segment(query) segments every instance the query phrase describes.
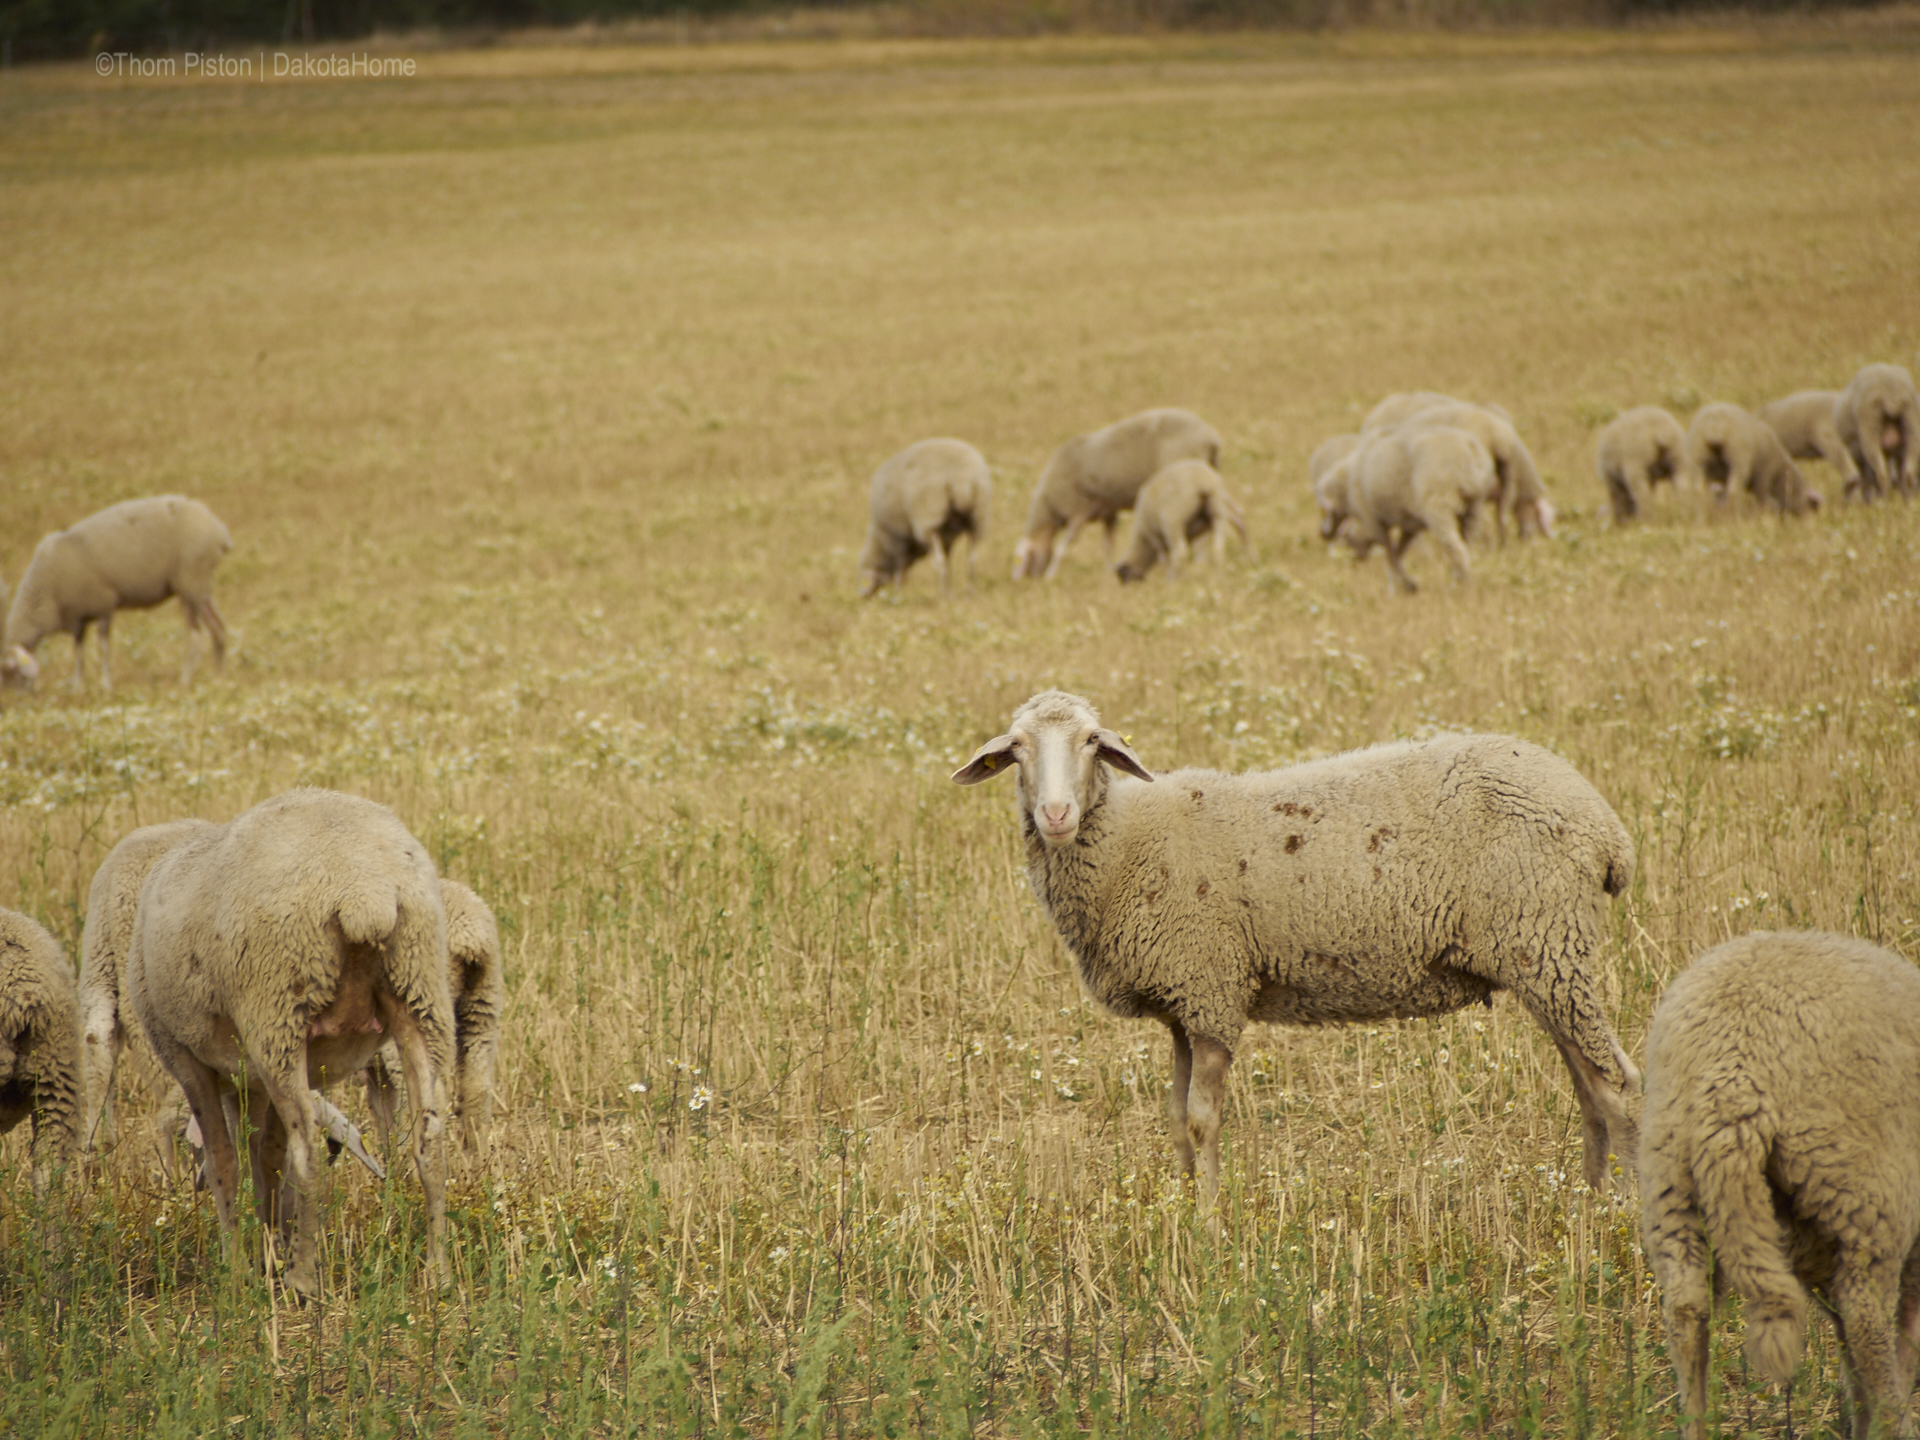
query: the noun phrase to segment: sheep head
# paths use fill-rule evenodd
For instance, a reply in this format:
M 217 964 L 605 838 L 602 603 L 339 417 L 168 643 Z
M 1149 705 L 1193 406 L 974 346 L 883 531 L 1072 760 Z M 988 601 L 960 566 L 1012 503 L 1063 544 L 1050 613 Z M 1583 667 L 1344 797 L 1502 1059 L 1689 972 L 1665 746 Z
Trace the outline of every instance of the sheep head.
M 1118 733 L 1102 727 L 1097 713 L 1085 699 L 1053 689 L 1034 696 L 1015 711 L 1008 733 L 989 741 L 952 777 L 957 784 L 972 785 L 1010 768 L 1017 770 L 1017 796 L 1021 813 L 1045 843 L 1053 848 L 1073 843 L 1086 811 L 1104 795 L 1107 781 L 1104 765 L 1149 782 L 1154 779 Z
M 30 686 L 37 680 L 40 667 L 33 654 L 22 646 L 16 644 L 7 648 L 4 655 L 0 655 L 0 682 L 13 686 Z
M 1048 568 L 1052 551 L 1052 533 L 1023 536 L 1016 544 L 1011 578 L 1016 581 L 1026 578 L 1043 578 Z

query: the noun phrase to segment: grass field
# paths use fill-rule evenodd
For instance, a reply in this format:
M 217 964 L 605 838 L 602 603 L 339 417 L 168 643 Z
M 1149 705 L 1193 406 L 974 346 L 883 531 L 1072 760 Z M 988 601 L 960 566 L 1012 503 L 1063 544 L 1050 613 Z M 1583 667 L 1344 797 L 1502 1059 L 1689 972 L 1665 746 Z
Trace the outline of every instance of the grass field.
M 121 497 L 182 490 L 210 502 L 236 537 L 218 591 L 239 643 L 223 675 L 182 691 L 176 610 L 122 619 L 114 695 L 65 692 L 66 642 L 49 641 L 42 689 L 0 707 L 0 900 L 45 920 L 76 957 L 92 868 L 128 828 L 189 813 L 222 820 L 292 784 L 330 784 L 382 799 L 499 913 L 510 970 L 497 1155 L 453 1190 L 456 1287 L 428 1293 L 417 1183 L 333 1171 L 326 1304 L 296 1310 L 221 1252 L 207 1199 L 160 1179 L 141 1125 L 155 1092 L 123 1066 L 120 1138 L 48 1249 L 12 1136 L 0 1156 L 0 1430 L 10 1434 L 1656 1435 L 1673 1429 L 1672 1384 L 1632 1203 L 1585 1191 L 1573 1094 L 1552 1047 L 1509 1002 L 1437 1022 L 1253 1035 L 1232 1073 L 1223 1240 L 1198 1228 L 1163 1131 L 1164 1035 L 1092 1012 L 1024 882 L 1008 790 L 945 778 L 1034 689 L 1084 692 L 1152 765 L 1266 766 L 1447 727 L 1512 731 L 1563 753 L 1605 793 L 1636 838 L 1639 874 L 1612 916 L 1619 1032 L 1635 1054 L 1660 986 L 1704 944 L 1753 927 L 1819 925 L 1920 948 L 1920 515 L 1903 502 L 1787 523 L 1664 497 L 1637 529 L 1606 525 L 1591 436 L 1617 408 L 1765 399 L 1916 356 L 1920 25 L 1449 38 L 1417 35 L 442 51 L 389 82 L 103 82 L 82 66 L 0 74 L 0 574 L 16 582 L 37 537 Z M 1452 592 L 1428 541 L 1414 548 L 1415 599 L 1316 541 L 1305 456 L 1387 392 L 1414 386 L 1500 401 L 1515 413 L 1562 510 L 1555 541 L 1478 552 L 1473 586 Z M 1010 584 L 1007 561 L 1038 465 L 1067 436 L 1151 404 L 1186 404 L 1217 425 L 1255 537 L 1222 571 L 1119 589 L 1087 536 L 1052 586 Z M 999 504 L 975 588 L 943 606 L 920 571 L 897 598 L 855 600 L 867 476 L 894 449 L 937 433 L 970 439 L 994 462 Z M 1719 1433 L 1820 1434 L 1839 1404 L 1830 1331 L 1789 1394 L 1748 1382 L 1732 1318 L 1716 1362 Z

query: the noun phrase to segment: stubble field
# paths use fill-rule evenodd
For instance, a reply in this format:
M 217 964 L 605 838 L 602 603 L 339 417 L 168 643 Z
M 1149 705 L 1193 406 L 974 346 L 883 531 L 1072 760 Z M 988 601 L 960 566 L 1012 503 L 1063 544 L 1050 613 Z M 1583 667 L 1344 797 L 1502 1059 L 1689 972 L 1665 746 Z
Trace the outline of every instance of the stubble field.
M 0 900 L 44 920 L 76 957 L 92 869 L 127 829 L 187 814 L 222 819 L 293 784 L 332 785 L 383 800 L 500 914 L 509 970 L 497 1153 L 453 1188 L 455 1287 L 425 1289 L 417 1183 L 332 1171 L 326 1303 L 298 1309 L 220 1251 L 209 1202 L 153 1164 L 150 1071 L 123 1065 L 117 1139 L 59 1217 L 34 1210 L 16 1134 L 0 1153 L 0 1428 L 11 1434 L 1664 1434 L 1672 1385 L 1632 1202 L 1585 1191 L 1573 1094 L 1553 1049 L 1508 999 L 1446 1020 L 1320 1032 L 1253 1031 L 1231 1074 L 1223 1240 L 1198 1227 L 1164 1132 L 1164 1034 L 1094 1013 L 1025 884 L 1007 787 L 955 788 L 946 775 L 1037 688 L 1083 692 L 1152 766 L 1263 767 L 1438 729 L 1507 730 L 1555 749 L 1595 782 L 1635 836 L 1639 873 L 1611 916 L 1618 1031 L 1635 1055 L 1659 989 L 1703 945 L 1750 928 L 1818 926 L 1919 946 L 1920 513 L 1904 502 L 1786 522 L 1669 496 L 1633 529 L 1607 525 L 1591 437 L 1617 408 L 1761 400 L 1916 356 L 1920 30 L 1896 14 L 1865 27 L 1460 38 L 1385 36 L 486 50 L 425 54 L 412 81 L 227 84 L 102 81 L 77 66 L 0 75 L 0 575 L 15 583 L 38 537 L 119 498 L 177 490 L 207 500 L 236 537 L 216 590 L 239 642 L 223 674 L 182 690 L 177 611 L 121 619 L 114 694 L 65 692 L 69 646 L 50 640 L 41 691 L 0 703 Z M 1415 599 L 1316 541 L 1305 456 L 1389 391 L 1416 386 L 1502 402 L 1539 458 L 1563 518 L 1554 541 L 1477 551 L 1474 584 L 1454 592 L 1427 541 L 1414 548 Z M 1217 425 L 1254 537 L 1221 571 L 1119 589 L 1087 535 L 1053 585 L 1010 584 L 1007 559 L 1039 464 L 1067 436 L 1152 404 L 1188 405 Z M 942 605 L 923 570 L 895 598 L 855 599 L 867 475 L 896 448 L 949 433 L 994 463 L 997 513 L 973 589 Z M 1830 1334 L 1789 1396 L 1747 1382 L 1732 1322 L 1715 1366 L 1723 1433 L 1816 1433 L 1837 1414 Z

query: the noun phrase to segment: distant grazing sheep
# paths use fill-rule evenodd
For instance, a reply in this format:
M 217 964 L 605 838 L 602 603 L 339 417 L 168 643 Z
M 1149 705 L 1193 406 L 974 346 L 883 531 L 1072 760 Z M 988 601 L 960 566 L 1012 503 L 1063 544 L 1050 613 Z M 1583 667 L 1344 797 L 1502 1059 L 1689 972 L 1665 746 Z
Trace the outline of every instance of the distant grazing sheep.
M 897 586 L 912 562 L 931 554 L 943 597 L 948 591 L 948 553 L 961 536 L 968 536 L 968 578 L 972 579 L 974 555 L 987 524 L 993 486 L 988 464 L 975 448 L 957 439 L 933 439 L 915 443 L 884 462 L 873 475 L 870 490 L 870 524 L 858 566 L 865 575 L 862 596 L 869 596 L 889 581 Z
M 1330 438 L 1317 447 L 1309 458 L 1309 484 L 1317 489 L 1320 480 L 1335 466 L 1352 454 L 1365 437 L 1359 433 L 1337 435 Z
M 1686 433 L 1676 418 L 1658 406 L 1641 406 L 1622 413 L 1603 428 L 1596 443 L 1596 468 L 1607 489 L 1614 521 L 1624 521 L 1637 515 L 1640 495 L 1650 496 L 1653 486 L 1663 480 L 1677 486 L 1686 469 Z
M 1520 539 L 1533 533 L 1550 539 L 1555 513 L 1535 462 L 1510 420 L 1486 407 L 1454 401 L 1419 410 L 1403 424 L 1411 426 L 1447 426 L 1467 431 L 1483 443 L 1493 460 L 1495 481 L 1492 509 L 1498 540 L 1505 542 L 1505 517 L 1511 516 Z
M 428 1202 L 431 1271 L 445 1281 L 444 1108 L 454 1049 L 453 1008 L 448 986 L 446 921 L 437 875 L 424 847 L 382 805 L 334 792 L 302 788 L 265 801 L 232 820 L 181 840 L 154 865 L 142 889 L 126 963 L 126 994 L 160 1062 L 180 1084 L 206 1145 L 210 1185 L 224 1232 L 234 1235 L 238 1158 L 221 1099 L 244 1082 L 269 1101 L 252 1163 L 262 1221 L 278 1220 L 282 1175 L 292 1181 L 296 1214 L 286 1284 L 302 1294 L 317 1294 L 318 1189 L 323 1172 L 315 1160 L 316 1127 L 310 1088 L 359 1072 L 387 1035 L 396 1042 L 421 1119 L 414 1129 L 414 1154 Z
M 986 743 L 952 778 L 965 786 L 1013 770 L 1029 883 L 1069 949 L 1085 992 L 1112 1015 L 1156 1019 L 1172 1033 L 1171 1117 L 1175 1149 L 1210 1203 L 1217 1192 L 1226 1071 L 1249 1021 L 1313 1025 L 1443 1014 L 1510 989 L 1554 1039 L 1571 1073 L 1584 1119 L 1585 1177 L 1597 1189 L 1608 1182 L 1608 1149 L 1630 1164 L 1636 1135 L 1623 1098 L 1639 1080 L 1608 1026 L 1597 967 L 1605 962 L 1604 903 L 1631 880 L 1632 841 L 1607 804 L 1567 762 L 1517 738 L 1483 734 L 1383 745 L 1285 769 L 1234 775 L 1194 768 L 1153 775 L 1084 698 L 1048 690 L 1019 706 L 1006 733 Z
M 1166 559 L 1169 577 L 1174 579 L 1189 557 L 1189 543 L 1211 534 L 1214 564 L 1223 563 L 1227 526 L 1234 528 L 1245 543 L 1247 532 L 1243 514 L 1216 470 L 1202 460 L 1181 460 L 1159 471 L 1137 496 L 1130 553 L 1114 569 L 1122 583 L 1143 580 L 1158 560 Z
M 1820 492 L 1809 486 L 1771 428 L 1746 411 L 1730 403 L 1704 405 L 1694 416 L 1687 434 L 1688 467 L 1701 476 L 1711 492 L 1722 502 L 1731 491 L 1742 490 L 1788 514 L 1800 515 L 1821 505 Z
M 76 995 L 72 969 L 57 941 L 38 923 L 16 911 L 0 909 L 0 1135 L 30 1119 L 33 1127 L 32 1170 L 34 1193 L 45 1198 L 56 1166 L 72 1159 L 77 1143 L 79 1060 L 76 1019 Z
M 1823 459 L 1841 474 L 1846 496 L 1856 495 L 1860 484 L 1860 473 L 1839 432 L 1836 411 L 1841 392 L 1814 390 L 1798 392 L 1758 407 L 1754 414 L 1775 432 L 1791 459 Z
M 1908 1407 L 1920 1321 L 1920 973 L 1905 959 L 1856 939 L 1835 935 L 1754 933 L 1707 951 L 1667 989 L 1654 1014 L 1647 1044 L 1647 1090 L 1639 1164 L 1643 1241 L 1659 1284 L 1689 1435 L 1705 1437 L 1711 1295 L 1730 1287 L 1743 1297 L 1749 1362 L 1766 1380 L 1788 1382 L 1798 1364 L 1810 1289 L 1823 1295 L 1834 1316 L 1853 1405 L 1852 1436 L 1914 1433 Z
M 1894 488 L 1911 493 L 1920 482 L 1920 401 L 1910 374 L 1900 366 L 1877 364 L 1861 369 L 1836 401 L 1835 426 L 1859 474 L 1864 498 L 1871 499 Z
M 110 626 L 116 610 L 153 607 L 178 594 L 189 624 L 189 650 L 182 681 L 190 680 L 198 658 L 197 632 L 204 627 L 211 639 L 217 664 L 224 658 L 228 633 L 210 592 L 213 572 L 232 544 L 228 530 L 204 504 L 178 495 L 121 502 L 40 541 L 20 582 L 7 616 L 0 678 L 31 683 L 40 671 L 33 652 L 47 635 L 60 631 L 72 635 L 75 647 L 74 689 L 83 685 L 81 646 L 88 625 L 99 626 L 101 685 L 110 691 Z
M 1410 424 L 1372 433 L 1357 449 L 1323 476 L 1315 494 L 1322 511 L 1321 537 L 1343 538 L 1362 560 L 1378 545 L 1385 548 L 1393 586 L 1409 594 L 1418 588 L 1401 564 L 1406 547 L 1423 531 L 1431 531 L 1446 553 L 1457 584 L 1470 578 L 1470 562 L 1464 535 L 1479 507 L 1492 501 L 1497 484 L 1491 455 L 1475 436 L 1457 428 Z
M 1086 523 L 1099 522 L 1106 528 L 1109 560 L 1119 513 L 1133 508 L 1139 490 L 1155 474 L 1178 459 L 1200 459 L 1217 468 L 1220 460 L 1220 436 L 1210 425 L 1186 410 L 1165 408 L 1149 410 L 1068 441 L 1053 454 L 1038 481 L 1032 496 L 1024 534 L 1016 547 L 1012 578 L 1052 577 L 1058 570 L 1075 536 Z M 1055 547 L 1055 535 L 1064 527 L 1065 533 Z
M 442 878 L 441 893 L 447 916 L 448 977 L 455 1018 L 455 1054 L 452 1091 L 454 1117 L 465 1151 L 484 1159 L 490 1143 L 493 1102 L 492 1086 L 504 992 L 501 950 L 496 916 L 482 899 L 464 884 Z M 382 1139 L 391 1131 L 397 1111 L 393 1046 L 384 1044 L 369 1063 L 366 1074 L 369 1105 Z

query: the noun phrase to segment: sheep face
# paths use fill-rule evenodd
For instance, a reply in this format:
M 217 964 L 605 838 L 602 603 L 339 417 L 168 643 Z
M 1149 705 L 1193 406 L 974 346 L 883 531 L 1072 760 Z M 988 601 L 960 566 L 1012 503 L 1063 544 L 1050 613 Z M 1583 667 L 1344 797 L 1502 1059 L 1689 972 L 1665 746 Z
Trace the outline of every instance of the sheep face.
M 1044 576 L 1050 562 L 1052 547 L 1052 534 L 1023 536 L 1016 544 L 1011 578 L 1017 581 L 1024 578 L 1040 578 Z
M 1107 782 L 1104 765 L 1150 782 L 1153 778 L 1118 734 L 1101 726 L 1096 712 L 1082 698 L 1050 690 L 1034 697 L 1016 711 L 1009 731 L 985 744 L 952 778 L 961 785 L 976 784 L 1010 767 L 1017 771 L 1017 801 L 1025 823 L 1049 848 L 1072 845 L 1085 814 L 1104 796 Z
M 0 656 L 0 683 L 17 687 L 29 687 L 37 680 L 40 667 L 34 656 L 22 646 L 15 645 L 8 648 L 4 656 Z

